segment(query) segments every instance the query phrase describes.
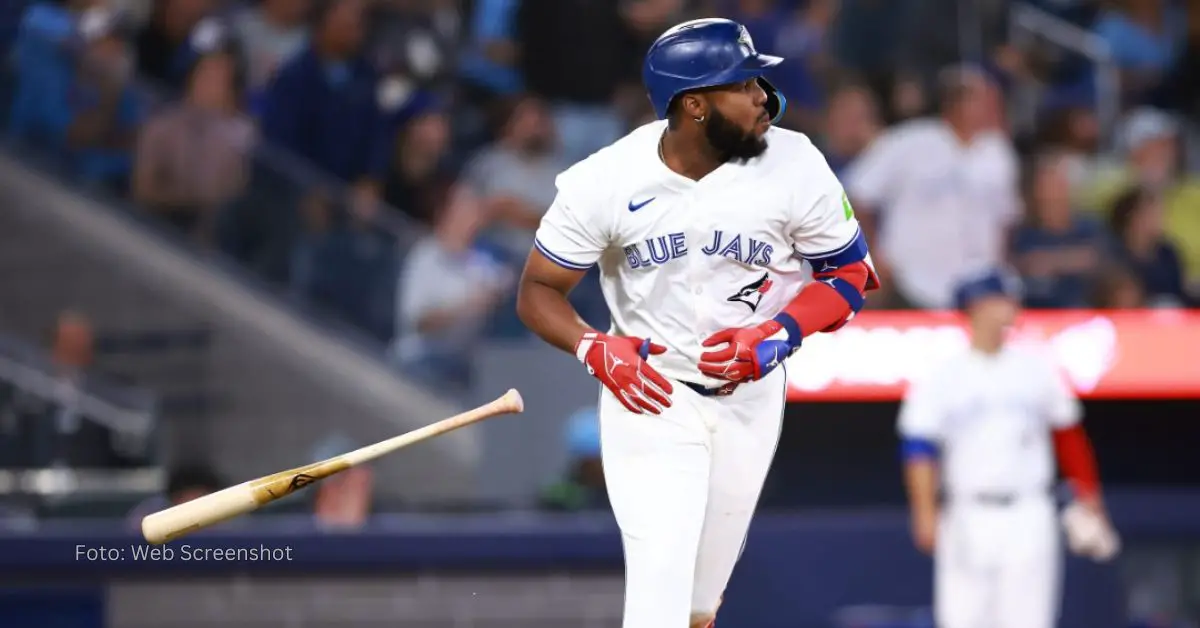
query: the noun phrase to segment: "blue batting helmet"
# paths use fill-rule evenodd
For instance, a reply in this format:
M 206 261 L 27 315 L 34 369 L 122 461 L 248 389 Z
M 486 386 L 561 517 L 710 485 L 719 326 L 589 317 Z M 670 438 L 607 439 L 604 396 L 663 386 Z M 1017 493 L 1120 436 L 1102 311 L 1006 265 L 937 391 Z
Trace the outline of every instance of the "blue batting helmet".
M 786 107 L 786 100 L 773 85 L 763 77 L 764 72 L 782 62 L 784 58 L 757 53 L 746 27 L 732 20 L 717 18 L 708 18 L 688 21 L 670 28 L 653 43 L 646 55 L 643 66 L 643 81 L 658 118 L 665 119 L 671 102 L 683 92 L 694 89 L 732 84 L 756 78 L 768 96 L 767 109 L 773 123 L 781 117 Z
M 965 310 L 976 300 L 991 296 L 1005 296 L 1013 299 L 1020 300 L 1023 294 L 1023 289 L 1020 279 L 1014 274 L 1006 269 L 1000 268 L 994 268 L 965 278 L 958 283 L 954 292 L 954 301 L 956 309 Z

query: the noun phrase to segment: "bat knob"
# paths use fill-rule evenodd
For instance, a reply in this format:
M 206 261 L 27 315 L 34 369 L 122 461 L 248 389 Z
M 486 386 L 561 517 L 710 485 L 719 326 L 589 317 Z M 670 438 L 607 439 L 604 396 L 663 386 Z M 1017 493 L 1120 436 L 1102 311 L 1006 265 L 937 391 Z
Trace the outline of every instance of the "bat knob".
M 502 401 L 506 408 L 513 413 L 521 413 L 524 409 L 524 404 L 523 399 L 519 391 L 515 389 L 509 389 L 502 398 Z

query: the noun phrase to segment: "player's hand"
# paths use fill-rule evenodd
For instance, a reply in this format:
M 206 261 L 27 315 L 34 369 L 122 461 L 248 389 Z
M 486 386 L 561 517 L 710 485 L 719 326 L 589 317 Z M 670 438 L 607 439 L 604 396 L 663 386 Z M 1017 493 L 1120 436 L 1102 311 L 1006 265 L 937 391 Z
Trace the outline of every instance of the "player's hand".
M 936 546 L 937 526 L 937 513 L 921 512 L 912 512 L 911 531 L 914 545 L 921 553 L 932 554 Z
M 719 350 L 706 352 L 700 356 L 699 370 L 708 376 L 732 382 L 743 382 L 759 380 L 772 371 L 796 350 L 786 339 L 769 339 L 783 329 L 779 322 L 769 321 L 754 327 L 725 329 L 711 336 L 701 344 L 705 347 L 727 346 Z
M 1075 501 L 1066 507 L 1061 514 L 1061 522 L 1063 526 L 1068 548 L 1072 553 L 1090 558 L 1099 562 L 1106 562 L 1116 556 L 1121 550 L 1121 540 L 1108 517 L 1107 513 L 1098 499 L 1089 499 L 1083 498 Z
M 657 414 L 672 404 L 669 395 L 674 391 L 671 383 L 645 362 L 649 355 L 657 355 L 666 352 L 666 347 L 652 343 L 647 339 L 613 336 L 597 332 L 587 332 L 576 344 L 576 355 L 587 368 L 589 373 L 601 381 L 610 392 L 631 412 L 638 414 L 646 413 Z

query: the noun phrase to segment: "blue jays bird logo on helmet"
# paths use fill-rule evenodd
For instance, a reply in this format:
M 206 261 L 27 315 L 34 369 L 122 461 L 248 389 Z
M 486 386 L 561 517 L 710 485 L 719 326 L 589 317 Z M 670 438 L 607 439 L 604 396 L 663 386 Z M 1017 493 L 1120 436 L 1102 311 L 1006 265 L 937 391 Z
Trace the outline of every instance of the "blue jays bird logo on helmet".
M 739 32 L 738 43 L 746 49 L 748 55 L 752 56 L 757 54 L 752 39 L 744 25 L 739 25 Z
M 643 64 L 643 81 L 658 118 L 665 119 L 671 102 L 682 93 L 690 90 L 738 83 L 755 78 L 768 96 L 766 107 L 773 123 L 778 121 L 786 109 L 786 99 L 764 76 L 766 71 L 782 62 L 784 58 L 758 53 L 745 26 L 731 20 L 720 18 L 705 18 L 685 22 L 668 29 L 650 47 Z

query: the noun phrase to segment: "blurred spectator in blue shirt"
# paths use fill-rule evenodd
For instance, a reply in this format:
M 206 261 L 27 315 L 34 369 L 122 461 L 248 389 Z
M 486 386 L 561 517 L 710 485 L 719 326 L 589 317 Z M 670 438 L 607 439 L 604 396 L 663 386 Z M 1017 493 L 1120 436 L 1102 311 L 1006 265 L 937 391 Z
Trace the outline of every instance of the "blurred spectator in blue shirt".
M 12 53 L 16 69 L 24 85 L 43 80 L 48 83 L 60 81 L 73 72 L 78 46 L 78 26 L 80 18 L 85 12 L 94 15 L 109 15 L 102 0 L 72 0 L 65 2 L 39 2 L 31 4 L 21 15 L 17 38 L 13 45 Z
M 328 0 L 320 9 L 311 44 L 280 68 L 267 91 L 261 125 L 266 138 L 334 176 L 355 186 L 355 209 L 369 214 L 377 210 L 381 182 L 387 171 L 394 135 L 394 125 L 390 117 L 408 95 L 393 93 L 385 83 L 381 83 L 375 70 L 363 54 L 365 4 L 363 0 Z
M 1176 62 L 1183 47 L 1187 23 L 1184 14 L 1164 0 L 1122 0 L 1116 3 L 1117 9 L 1102 13 L 1095 26 L 1095 32 L 1109 45 L 1115 62 L 1122 71 L 1122 88 L 1128 98 L 1139 101 L 1157 87 Z
M 211 22 L 205 25 L 206 34 L 200 30 L 203 21 L 218 5 L 217 0 L 157 0 L 154 5 L 149 21 L 138 34 L 135 43 L 137 51 L 137 72 L 139 76 L 173 92 L 182 88 L 196 53 L 193 47 L 193 37 L 208 38 L 217 26 Z
M 142 113 L 138 96 L 132 86 L 132 57 L 120 31 L 120 23 L 116 15 L 104 10 L 92 10 L 82 14 L 77 23 L 69 20 L 69 15 L 51 12 L 30 15 L 28 37 L 37 38 L 42 33 L 61 38 L 59 44 L 43 40 L 44 45 L 24 44 L 18 58 L 18 84 L 9 122 L 11 135 L 17 140 L 37 149 L 48 148 L 67 160 L 67 166 L 85 181 L 122 191 L 127 184 L 131 163 L 130 151 Z M 72 26 L 69 36 L 62 27 Z
M 308 16 L 312 6 L 312 0 L 262 0 L 256 4 L 245 7 L 233 16 L 232 27 L 245 62 L 247 78 L 246 93 L 252 112 L 259 113 L 264 91 L 277 71 L 283 64 L 308 44 Z
M 875 96 L 864 84 L 848 83 L 836 89 L 829 99 L 821 132 L 817 137 L 819 146 L 835 175 L 842 177 L 847 167 L 872 143 L 882 130 L 882 122 Z
M 522 89 L 523 83 L 516 67 L 518 51 L 514 39 L 514 24 L 515 14 L 520 0 L 476 0 L 469 17 L 469 29 L 466 35 L 465 49 L 459 66 L 461 75 L 468 85 L 488 96 L 505 96 L 514 94 Z
M 1028 193 L 1029 213 L 1027 223 L 1016 229 L 1011 244 L 1014 261 L 1025 282 L 1027 306 L 1033 308 L 1061 308 L 1086 307 L 1090 293 L 1091 283 L 1099 269 L 1105 245 L 1103 226 L 1093 218 L 1075 214 L 1071 203 L 1070 180 L 1066 162 L 1061 155 L 1041 156 L 1033 167 Z
M 1164 233 L 1164 209 L 1161 195 L 1145 188 L 1135 187 L 1120 196 L 1115 203 L 1110 216 L 1111 231 L 1116 237 L 1116 257 L 1139 279 L 1149 305 L 1182 307 L 1189 305 L 1190 299 L 1185 292 L 1182 266 L 1177 248 Z

